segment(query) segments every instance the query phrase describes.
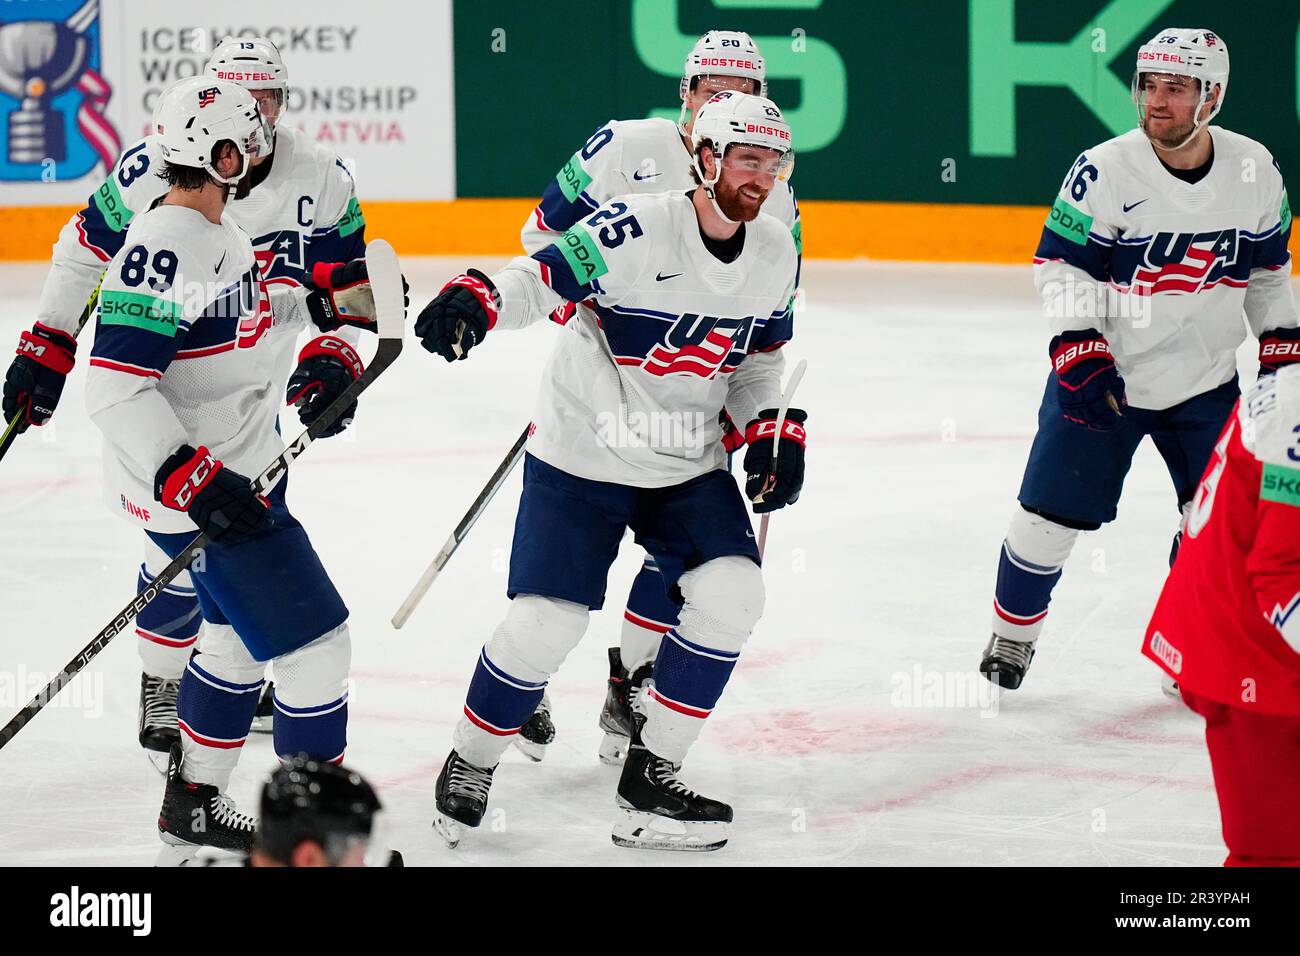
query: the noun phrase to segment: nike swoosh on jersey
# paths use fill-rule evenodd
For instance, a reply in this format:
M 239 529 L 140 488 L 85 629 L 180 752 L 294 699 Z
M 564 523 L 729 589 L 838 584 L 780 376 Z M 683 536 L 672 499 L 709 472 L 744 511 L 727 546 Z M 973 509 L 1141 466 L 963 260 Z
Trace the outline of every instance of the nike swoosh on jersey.
M 661 273 L 657 273 L 656 277 L 656 281 L 664 281 L 681 276 L 684 273 L 677 273 L 669 275 L 664 275 Z
M 219 261 L 215 268 L 215 273 L 219 273 L 227 253 L 223 253 L 223 255 Z
M 639 170 L 633 173 L 633 180 L 641 181 L 655 178 L 663 174 L 660 172 L 651 173 L 643 176 Z
M 1148 201 L 1149 197 L 1139 201 L 1130 205 L 1128 204 L 1123 204 L 1123 212 L 1126 213 L 1130 211 L 1145 202 Z

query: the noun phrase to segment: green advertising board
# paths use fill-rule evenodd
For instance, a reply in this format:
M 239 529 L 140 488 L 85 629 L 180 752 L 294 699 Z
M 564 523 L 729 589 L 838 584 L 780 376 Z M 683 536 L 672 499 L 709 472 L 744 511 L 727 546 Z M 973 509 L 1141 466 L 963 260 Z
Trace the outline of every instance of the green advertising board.
M 1291 177 L 1300 169 L 1300 0 L 1264 0 L 1234 7 L 1209 0 L 929 0 L 897 3 L 867 0 L 604 0 L 572 5 L 454 0 L 458 195 L 466 197 L 535 196 L 591 132 L 608 119 L 677 115 L 681 66 L 694 40 L 708 29 L 743 29 L 755 37 L 767 62 L 769 93 L 791 121 L 798 158 L 794 184 L 801 198 L 921 202 L 1045 204 L 1079 152 L 1136 124 L 1129 88 L 1137 47 L 1163 26 L 1203 27 L 1217 32 L 1228 44 L 1233 69 L 1224 108 L 1216 122 L 1264 142 Z

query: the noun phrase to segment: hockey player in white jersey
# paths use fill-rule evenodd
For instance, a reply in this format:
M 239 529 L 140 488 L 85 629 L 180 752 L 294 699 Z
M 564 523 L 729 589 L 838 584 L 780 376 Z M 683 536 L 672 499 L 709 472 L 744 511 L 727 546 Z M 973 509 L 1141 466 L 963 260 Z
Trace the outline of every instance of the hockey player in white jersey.
M 1300 330 L 1290 285 L 1291 214 L 1281 173 L 1263 145 L 1210 123 L 1223 106 L 1229 78 L 1229 54 L 1221 37 L 1205 29 L 1164 29 L 1139 49 L 1132 90 L 1140 127 L 1084 152 L 1073 165 L 1050 212 L 1035 258 L 1035 278 L 1053 336 L 1049 348 L 1052 365 L 1040 410 L 1038 427 L 1009 530 L 1002 546 L 994 600 L 992 634 L 979 670 L 1004 689 L 1021 686 L 1047 613 L 1050 596 L 1078 534 L 1114 519 L 1125 475 L 1142 437 L 1150 436 L 1169 469 L 1180 510 L 1188 505 L 1223 425 L 1239 395 L 1235 352 L 1246 336 L 1242 316 L 1259 343 L 1260 375 L 1300 358 Z
M 152 208 L 135 215 L 104 275 L 87 381 L 87 408 L 105 438 L 105 492 L 110 509 L 142 528 L 170 561 L 202 530 L 212 539 L 190 571 L 207 626 L 181 678 L 178 702 L 180 741 L 171 747 L 165 798 L 157 823 L 163 842 L 245 851 L 252 845 L 253 820 L 237 810 L 224 792 L 254 715 L 267 661 L 275 660 L 277 671 L 275 746 L 281 756 L 304 752 L 318 760 L 341 761 L 345 747 L 350 646 L 346 609 L 304 531 L 285 505 L 283 482 L 262 499 L 245 476 L 258 474 L 283 448 L 276 421 L 283 399 L 274 327 L 307 321 L 283 296 L 274 304 L 247 234 L 225 215 L 228 195 L 248 176 L 255 158 L 268 150 L 271 135 L 250 92 L 232 83 L 203 76 L 180 81 L 162 93 L 154 114 L 153 130 L 168 191 Z M 360 373 L 361 362 L 351 347 L 336 339 L 330 346 Z
M 351 175 L 338 158 L 291 127 L 279 124 L 289 77 L 277 47 L 263 38 L 229 38 L 214 49 L 205 71 L 211 78 L 234 82 L 252 91 L 272 131 L 271 150 L 252 158 L 252 168 L 227 212 L 253 239 L 255 253 L 272 297 L 288 296 L 284 307 L 308 307 L 320 320 L 320 333 L 332 331 L 338 309 L 335 293 L 364 279 L 364 223 Z M 162 159 L 157 135 L 151 134 L 125 151 L 106 181 L 62 230 L 40 300 L 35 327 L 23 335 L 4 387 L 4 419 L 24 413 L 31 425 L 43 425 L 54 411 L 76 351 L 77 322 L 109 259 L 121 249 L 128 226 L 167 192 L 167 184 L 157 175 Z M 138 741 L 161 770 L 168 752 L 178 736 L 175 707 L 179 681 L 203 623 L 198 600 L 187 571 L 141 614 L 135 626 L 142 667 Z M 303 424 L 308 424 L 353 380 L 345 362 L 310 343 L 294 361 L 298 323 L 289 335 L 271 331 L 277 352 L 276 379 L 298 405 Z M 147 538 L 137 584 L 142 589 L 169 561 Z M 256 729 L 271 732 L 272 690 L 269 682 L 260 704 Z M 351 416 L 346 416 L 328 435 L 342 430 Z
M 796 274 L 796 248 L 787 226 L 759 210 L 792 163 L 790 130 L 770 100 L 723 90 L 703 106 L 693 127 L 699 188 L 611 200 L 533 256 L 517 258 L 491 278 L 476 270 L 454 278 L 422 312 L 415 326 L 425 348 L 448 359 L 462 358 L 493 329 L 518 328 L 543 319 L 565 300 L 578 305 L 573 319 L 564 326 L 543 377 L 529 442 L 507 587 L 512 607 L 480 654 L 451 752 L 437 780 L 435 825 L 452 846 L 482 819 L 497 761 L 544 694 L 548 680 L 586 630 L 589 610 L 602 607 L 610 564 L 628 526 L 684 600 L 679 623 L 664 634 L 649 686 L 638 702 L 631 746 L 617 786 L 623 812 L 613 834 L 618 845 L 689 850 L 715 849 L 725 843 L 732 808 L 693 792 L 677 779 L 681 763 L 721 695 L 745 641 L 762 613 L 764 597 L 757 547 L 741 493 L 725 467 L 719 415 L 724 406 L 747 424 L 746 493 L 760 512 L 794 503 L 802 486 L 805 412 L 791 408 L 774 461 L 783 346 L 793 333 L 790 305 Z
M 716 93 L 727 89 L 766 96 L 765 63 L 755 42 L 744 32 L 710 31 L 702 36 L 687 55 L 679 88 L 682 105 L 678 122 L 657 118 L 609 121 L 592 135 L 549 182 L 541 200 L 521 230 L 525 253 L 534 254 L 554 242 L 559 235 L 615 196 L 693 189 L 691 132 L 698 109 Z M 609 647 L 610 677 L 599 723 L 605 735 L 599 750 L 602 761 L 617 764 L 626 754 L 631 732 L 631 706 L 648 677 L 663 634 L 676 625 L 680 605 L 668 594 L 652 557 L 648 555 L 628 594 L 619 647 Z M 546 697 L 514 741 L 531 759 L 540 760 L 556 734 Z M 763 206 L 763 212 L 783 222 L 793 233 L 797 256 L 801 253 L 801 226 L 798 205 L 788 182 L 776 181 Z M 743 446 L 743 436 L 728 421 L 724 442 L 731 451 Z M 573 314 L 573 305 L 565 302 L 551 318 L 562 324 Z

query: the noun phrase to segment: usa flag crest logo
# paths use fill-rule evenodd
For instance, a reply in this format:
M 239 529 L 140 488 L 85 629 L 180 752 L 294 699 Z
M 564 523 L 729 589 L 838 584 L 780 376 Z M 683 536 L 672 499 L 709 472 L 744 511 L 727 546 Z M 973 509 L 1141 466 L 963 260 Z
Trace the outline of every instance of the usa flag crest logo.
M 111 171 L 122 148 L 119 134 L 104 114 L 113 90 L 101 73 L 100 0 L 45 0 L 41 3 L 3 4 L 0 11 L 0 181 L 47 181 L 52 168 L 59 180 L 73 180 L 89 174 L 100 164 Z
M 219 91 L 215 86 L 201 91 L 198 94 L 199 108 L 202 109 L 214 103 L 218 97 Z

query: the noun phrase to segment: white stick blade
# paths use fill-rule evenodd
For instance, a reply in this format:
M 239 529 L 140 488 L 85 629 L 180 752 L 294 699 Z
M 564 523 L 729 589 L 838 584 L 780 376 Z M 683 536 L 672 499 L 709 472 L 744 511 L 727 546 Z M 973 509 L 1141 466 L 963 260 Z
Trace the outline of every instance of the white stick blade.
M 405 316 L 405 306 L 399 260 L 391 244 L 382 239 L 373 239 L 366 246 L 366 263 L 377 314 L 378 335 L 382 338 L 402 338 L 404 334 Z

